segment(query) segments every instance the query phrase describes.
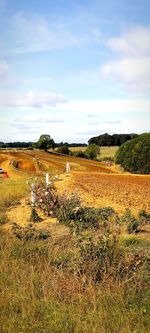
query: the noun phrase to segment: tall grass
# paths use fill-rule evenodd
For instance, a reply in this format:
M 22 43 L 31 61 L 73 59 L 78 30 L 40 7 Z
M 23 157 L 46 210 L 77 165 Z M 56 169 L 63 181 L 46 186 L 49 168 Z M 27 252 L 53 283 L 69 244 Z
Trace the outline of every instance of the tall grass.
M 99 284 L 94 285 L 90 282 L 85 284 L 82 275 L 78 274 L 74 264 L 74 255 L 72 250 L 73 240 L 69 239 L 63 238 L 57 243 L 52 241 L 27 241 L 19 240 L 1 231 L 1 245 L 0 249 L 1 263 L 1 274 L 0 287 L 1 293 L 0 332 L 3 333 L 63 333 L 67 333 L 71 332 L 80 333 L 145 333 L 149 332 L 148 313 L 148 295 L 145 287 L 147 275 L 146 271 L 139 271 L 135 278 L 121 282 L 114 281 L 112 282 L 108 275 L 107 279 Z M 72 256 L 68 267 L 66 263 L 70 255 Z
M 8 207 L 12 205 L 15 201 L 19 200 L 21 197 L 25 195 L 27 191 L 27 187 L 26 180 L 22 179 L 12 180 L 7 179 L 5 180 L 0 180 L 0 211 L 4 210 Z
M 120 244 L 114 240 L 110 243 L 105 242 L 100 242 L 99 247 L 91 242 L 88 236 L 89 243 L 86 245 L 83 237 L 82 241 L 75 236 L 70 234 L 67 236 L 60 236 L 56 239 L 51 237 L 45 240 L 29 239 L 18 239 L 14 235 L 7 232 L 1 226 L 0 231 L 0 311 L 0 333 L 96 333 L 148 333 L 150 329 L 149 314 L 148 291 L 147 287 L 148 281 L 148 269 L 147 265 L 148 249 L 143 242 L 138 243 L 138 253 L 132 254 L 132 244 L 136 242 L 130 238 L 130 242 L 126 240 Z M 4 211 L 17 200 L 25 194 L 27 189 L 24 181 L 15 181 L 9 180 L 0 184 L 0 209 Z M 99 259 L 102 255 L 109 260 L 108 270 L 103 274 L 101 279 L 92 279 L 93 270 L 94 266 L 101 270 Z M 124 273 L 118 277 L 118 267 L 120 267 L 120 261 L 124 268 L 119 271 Z M 92 231 L 92 235 L 95 235 L 96 231 Z M 88 261 L 89 252 L 91 255 Z M 110 247 L 110 253 L 107 252 Z M 91 265 L 88 264 L 91 259 Z M 130 270 L 128 273 L 128 266 Z

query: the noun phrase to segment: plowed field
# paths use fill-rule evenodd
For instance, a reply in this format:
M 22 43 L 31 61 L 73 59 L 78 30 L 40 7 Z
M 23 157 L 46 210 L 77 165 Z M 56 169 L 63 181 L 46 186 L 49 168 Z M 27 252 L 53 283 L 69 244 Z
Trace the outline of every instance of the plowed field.
M 62 192 L 67 189 L 69 192 L 73 192 L 75 187 L 82 197 L 85 203 L 92 206 L 112 206 L 119 212 L 123 212 L 126 207 L 131 208 L 133 212 L 137 213 L 139 210 L 144 209 L 148 212 L 150 212 L 150 175 L 141 175 L 119 174 L 117 170 L 113 167 L 106 167 L 105 164 L 74 157 L 59 156 L 36 150 L 34 151 L 0 151 L 0 166 L 6 170 L 11 178 L 16 179 L 27 176 L 44 176 L 45 171 L 49 172 L 49 174 L 61 174 L 60 180 L 56 185 L 58 190 Z M 71 168 L 71 174 L 67 175 L 65 173 L 65 166 L 67 161 L 69 161 Z M 13 168 L 11 164 L 12 160 L 18 162 L 18 169 Z
M 118 212 L 123 212 L 125 208 L 130 208 L 136 213 L 140 210 L 144 209 L 150 213 L 150 175 L 126 175 L 112 174 L 86 173 L 82 174 L 78 172 L 74 172 L 70 181 L 69 186 L 72 190 L 76 188 L 87 203 L 96 206 L 104 206 L 109 205 L 115 208 Z

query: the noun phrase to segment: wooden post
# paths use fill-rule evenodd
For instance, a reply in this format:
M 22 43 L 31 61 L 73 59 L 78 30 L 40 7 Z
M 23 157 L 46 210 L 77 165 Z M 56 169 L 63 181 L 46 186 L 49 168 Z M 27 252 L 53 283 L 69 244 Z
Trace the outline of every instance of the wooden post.
M 70 165 L 68 161 L 66 164 L 66 173 L 69 173 L 70 171 Z
M 46 173 L 46 188 L 49 184 L 49 175 L 50 174 Z

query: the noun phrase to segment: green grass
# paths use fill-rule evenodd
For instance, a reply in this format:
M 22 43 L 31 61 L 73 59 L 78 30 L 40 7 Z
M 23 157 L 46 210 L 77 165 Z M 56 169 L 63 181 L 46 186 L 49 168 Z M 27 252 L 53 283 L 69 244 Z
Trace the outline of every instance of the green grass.
M 100 156 L 99 154 L 98 159 L 101 159 L 99 160 L 109 158 L 114 158 L 116 151 L 117 153 L 118 148 L 117 146 L 114 146 L 110 147 L 100 147 L 100 152 L 101 150 Z M 87 148 L 86 146 L 84 147 L 70 147 L 69 149 L 73 152 L 79 151 L 80 150 L 84 152 Z
M 4 210 L 8 207 L 18 202 L 19 199 L 24 196 L 27 190 L 27 187 L 26 182 L 23 178 L 22 180 L 18 179 L 20 180 L 9 180 L 5 181 L 1 180 L 0 185 L 0 211 L 3 210 Z
M 111 147 L 100 147 L 100 152 L 101 150 L 100 156 L 99 154 L 98 158 L 103 159 L 112 158 L 112 159 L 114 158 L 116 153 L 118 149 L 118 148 L 117 146 L 113 146 Z

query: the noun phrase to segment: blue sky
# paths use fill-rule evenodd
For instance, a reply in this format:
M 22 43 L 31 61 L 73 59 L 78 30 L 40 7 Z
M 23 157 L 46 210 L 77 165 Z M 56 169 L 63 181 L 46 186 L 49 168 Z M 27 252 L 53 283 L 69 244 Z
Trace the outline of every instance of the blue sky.
M 0 113 L 1 117 L 0 128 L 0 141 L 36 141 L 41 134 L 50 134 L 56 142 L 60 141 L 77 142 L 86 142 L 90 137 L 107 132 L 111 134 L 116 133 L 127 133 L 131 132 L 142 133 L 150 130 L 150 0 L 119 0 L 79 0 L 32 0 L 28 1 L 0 0 Z

